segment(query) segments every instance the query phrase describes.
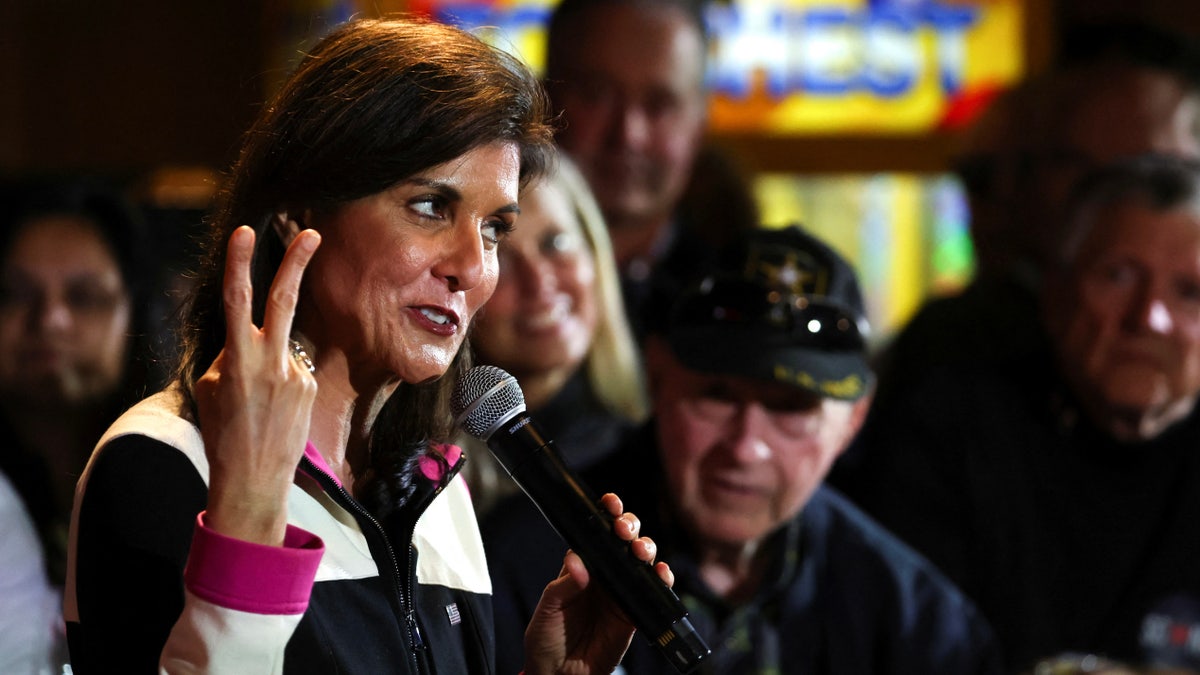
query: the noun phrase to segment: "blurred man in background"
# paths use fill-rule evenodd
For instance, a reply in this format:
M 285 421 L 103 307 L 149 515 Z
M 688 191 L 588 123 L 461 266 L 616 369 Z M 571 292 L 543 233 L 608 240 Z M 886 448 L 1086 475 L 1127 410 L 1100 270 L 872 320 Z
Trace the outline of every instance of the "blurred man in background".
M 912 395 L 871 416 L 858 441 L 872 460 L 860 475 L 858 501 L 872 515 L 940 567 L 978 605 L 998 633 L 1010 672 L 1031 668 L 1035 661 L 1066 652 L 1100 654 L 1132 664 L 1200 670 L 1200 542 L 1195 525 L 1200 516 L 1200 416 L 1195 405 L 1200 394 L 1200 165 L 1185 159 L 1154 157 L 1120 163 L 1098 171 L 1079 185 L 1045 274 L 1038 344 L 1017 359 L 934 365 L 911 387 Z
M 590 184 L 606 220 L 622 280 L 627 309 L 640 336 L 652 281 L 681 286 L 699 261 L 711 260 L 732 232 L 757 226 L 756 208 L 746 180 L 729 158 L 702 143 L 707 121 L 707 92 L 705 84 L 707 34 L 702 2 L 695 0 L 563 0 L 555 9 L 549 24 L 545 82 L 553 103 L 563 116 L 558 142 L 577 163 Z M 687 208 L 691 197 L 704 201 L 705 208 Z

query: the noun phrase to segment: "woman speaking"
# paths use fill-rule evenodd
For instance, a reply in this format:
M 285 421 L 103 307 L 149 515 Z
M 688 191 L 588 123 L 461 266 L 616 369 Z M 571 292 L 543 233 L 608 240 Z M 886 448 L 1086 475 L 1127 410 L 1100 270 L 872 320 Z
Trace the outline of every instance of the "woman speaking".
M 182 355 L 175 383 L 123 414 L 102 437 L 76 490 L 65 607 L 74 672 L 343 673 L 493 673 L 490 585 L 476 521 L 460 477 L 461 451 L 443 442 L 452 435 L 447 393 L 468 364 L 464 342 L 472 319 L 497 285 L 497 247 L 518 218 L 520 187 L 547 168 L 551 135 L 542 92 L 525 67 L 458 29 L 420 20 L 352 22 L 333 31 L 306 57 L 248 132 L 211 223 L 211 236 L 182 332 Z M 526 635 L 527 672 L 605 673 L 617 665 L 633 628 L 590 580 L 579 558 L 568 554 L 560 577 L 550 583 Z M 653 560 L 654 548 L 632 514 L 620 514 L 613 526 L 641 560 Z M 606 495 L 605 507 L 619 515 L 620 500 Z

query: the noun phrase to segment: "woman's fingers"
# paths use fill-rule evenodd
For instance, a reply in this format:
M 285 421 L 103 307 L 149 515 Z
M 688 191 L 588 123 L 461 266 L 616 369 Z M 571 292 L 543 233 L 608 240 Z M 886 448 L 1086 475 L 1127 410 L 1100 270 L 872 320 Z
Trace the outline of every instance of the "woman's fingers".
M 635 540 L 640 534 L 640 519 L 632 513 L 626 512 L 615 518 L 614 523 L 614 527 L 619 536 L 627 540 Z
M 290 335 L 302 278 L 306 267 L 320 243 L 320 236 L 315 230 L 307 229 L 298 233 L 289 246 L 277 272 L 268 295 L 264 317 L 263 330 L 269 349 L 286 350 L 286 342 Z
M 656 572 L 663 581 L 669 588 L 673 586 L 675 578 L 673 572 L 667 562 L 660 561 L 654 564 Z
M 623 504 L 619 497 L 612 493 L 605 493 L 600 500 L 601 504 L 614 518 L 613 527 L 618 536 L 627 541 L 631 541 L 637 538 L 640 532 L 641 521 L 632 513 L 622 512 Z
M 611 515 L 615 517 L 620 515 L 623 508 L 623 504 L 619 497 L 615 494 L 610 492 L 611 493 L 605 493 L 600 499 L 600 503 Z
M 630 547 L 636 558 L 653 565 L 660 578 L 669 586 L 673 586 L 674 578 L 673 573 L 665 562 L 660 561 L 655 563 L 657 555 L 657 544 L 649 537 L 640 536 L 640 519 L 634 514 L 630 512 L 623 512 L 623 505 L 619 497 L 612 493 L 606 493 L 600 498 L 601 506 L 614 516 L 613 528 L 615 533 L 622 539 L 630 542 Z
M 269 349 L 282 354 L 285 350 L 298 300 L 301 280 L 306 267 L 320 243 L 320 235 L 314 230 L 304 230 L 295 237 L 285 254 L 268 295 L 263 324 L 263 331 Z M 238 351 L 244 350 L 255 329 L 253 322 L 253 295 L 251 268 L 255 244 L 255 231 L 243 225 L 232 232 L 228 245 L 223 294 L 227 327 L 226 346 Z
M 292 358 L 287 343 L 297 303 L 302 275 L 321 239 L 315 231 L 304 231 L 292 239 L 268 292 L 262 329 L 256 326 L 253 315 L 252 261 L 256 232 L 245 226 L 232 232 L 227 251 L 224 294 L 227 331 L 225 347 L 196 386 L 198 415 L 209 463 L 208 523 L 215 531 L 244 540 L 274 545 L 282 542 L 286 526 L 286 502 L 298 458 L 306 445 L 317 381 Z
M 238 228 L 231 234 L 227 247 L 227 255 L 223 287 L 223 295 L 226 323 L 226 347 L 238 350 L 245 346 L 251 335 L 252 321 L 252 289 L 250 269 L 255 242 L 255 232 L 249 227 L 243 226 Z

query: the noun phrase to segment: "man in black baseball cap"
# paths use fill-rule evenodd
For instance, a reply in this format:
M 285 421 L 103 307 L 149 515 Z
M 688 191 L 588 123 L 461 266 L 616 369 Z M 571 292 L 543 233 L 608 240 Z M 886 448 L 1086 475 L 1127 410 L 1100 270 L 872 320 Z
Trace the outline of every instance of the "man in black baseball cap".
M 872 379 L 866 353 L 868 328 L 863 300 L 854 271 L 839 254 L 798 226 L 752 232 L 726 258 L 724 266 L 704 278 L 675 302 L 666 316 L 666 325 L 661 329 L 677 358 L 686 366 L 703 372 L 738 375 L 795 386 L 823 397 L 852 401 L 867 395 Z
M 652 535 L 676 576 L 674 588 L 691 611 L 690 620 L 713 650 L 708 673 L 912 673 L 957 675 L 999 672 L 990 629 L 971 605 L 942 575 L 823 483 L 833 462 L 855 436 L 870 403 L 871 375 L 867 365 L 863 304 L 853 270 L 839 255 L 799 227 L 753 231 L 729 252 L 725 263 L 673 298 L 650 327 L 644 350 L 655 417 L 613 456 L 582 476 L 597 493 L 614 492 L 643 519 L 642 531 Z M 482 527 L 493 581 L 500 671 L 520 668 L 520 655 L 502 660 L 520 640 L 519 627 L 561 556 L 563 544 L 526 500 L 498 504 Z M 627 673 L 665 673 L 671 669 L 651 645 L 635 639 L 622 664 Z

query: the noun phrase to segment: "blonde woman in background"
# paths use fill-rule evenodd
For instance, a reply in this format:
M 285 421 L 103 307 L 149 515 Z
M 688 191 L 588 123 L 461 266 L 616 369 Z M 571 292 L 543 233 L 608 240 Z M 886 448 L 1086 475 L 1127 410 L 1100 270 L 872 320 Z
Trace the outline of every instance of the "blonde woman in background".
M 625 430 L 645 418 L 647 410 L 639 352 L 627 321 L 607 227 L 588 185 L 573 163 L 560 153 L 555 168 L 522 197 L 520 223 L 500 248 L 500 277 L 495 293 L 480 313 L 471 339 L 479 363 L 499 366 L 516 377 L 524 392 L 527 408 L 573 468 L 583 469 L 609 453 Z M 477 513 L 484 514 L 499 498 L 517 491 L 517 487 L 482 443 L 466 438 L 460 440 L 470 459 L 465 470 Z

